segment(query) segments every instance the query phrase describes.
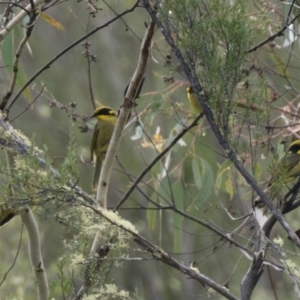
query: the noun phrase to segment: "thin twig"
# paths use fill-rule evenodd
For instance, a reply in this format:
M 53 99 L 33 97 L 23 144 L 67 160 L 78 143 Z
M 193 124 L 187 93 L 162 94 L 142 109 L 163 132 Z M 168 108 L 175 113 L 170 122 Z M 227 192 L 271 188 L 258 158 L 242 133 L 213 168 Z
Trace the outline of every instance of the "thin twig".
M 275 38 L 280 36 L 284 34 L 282 33 L 297 19 L 300 15 L 299 13 L 298 15 L 291 20 L 291 21 L 284 25 L 282 29 L 281 29 L 276 33 L 272 35 L 263 41 L 249 49 L 247 52 L 250 53 L 255 51 L 259 48 L 271 41 L 275 39 Z
M 141 194 L 146 199 L 152 204 L 156 206 L 151 209 L 157 209 L 157 210 L 161 209 L 165 209 L 169 207 L 169 208 L 172 206 L 168 206 L 164 207 L 154 201 L 149 197 L 148 196 L 142 189 L 137 186 L 137 189 Z M 131 182 L 135 182 L 134 181 L 133 177 L 129 174 L 125 168 L 125 167 L 121 162 L 118 157 L 117 155 L 116 158 L 116 159 L 118 163 L 123 170 L 123 171 L 129 179 Z M 141 207 L 139 208 L 143 208 L 145 209 L 147 208 Z M 109 208 L 112 209 L 114 208 Z
M 145 33 L 142 43 L 138 62 L 133 76 L 128 86 L 123 104 L 111 139 L 109 145 L 104 161 L 102 165 L 100 177 L 98 183 L 96 199 L 99 206 L 103 207 L 106 211 L 107 207 L 107 196 L 112 166 L 115 157 L 117 152 L 124 129 L 128 119 L 129 114 L 133 105 L 142 82 L 145 75 L 150 51 L 150 47 L 153 36 L 154 35 L 155 23 L 151 22 Z M 87 265 L 84 273 L 84 282 L 83 284 L 77 293 L 74 299 L 80 299 L 93 284 L 93 280 L 90 280 L 91 276 L 91 270 L 90 265 Z M 101 238 L 98 232 L 95 237 L 89 254 L 93 257 L 99 248 Z M 98 272 L 97 268 L 92 271 L 94 272 Z
M 116 155 L 117 151 L 123 131 L 128 119 L 129 114 L 133 105 L 142 82 L 143 82 L 147 66 L 150 50 L 151 43 L 155 30 L 155 23 L 151 22 L 146 31 L 141 47 L 140 52 L 139 59 L 137 63 L 136 69 L 128 86 L 125 97 L 118 119 L 113 135 L 110 142 L 108 150 L 105 157 L 101 171 L 97 192 L 97 201 L 106 207 L 107 200 L 108 184 L 111 172 L 111 167 L 114 159 Z
M 35 0 L 30 3 L 17 14 L 0 32 L 0 42 L 2 42 L 9 32 L 20 22 L 25 18 L 29 11 L 31 13 L 33 7 L 37 7 L 39 4 L 44 3 L 44 0 Z M 33 2 L 33 5 L 32 4 Z
M 16 84 L 18 71 L 19 59 L 21 55 L 21 53 L 23 49 L 30 37 L 36 20 L 38 15 L 34 8 L 34 3 L 35 2 L 31 1 L 31 5 L 32 5 L 30 13 L 30 18 L 26 32 L 18 47 L 17 51 L 16 51 L 14 60 L 13 65 L 13 73 L 11 83 L 7 93 L 5 95 L 0 105 L 0 110 L 4 111 L 3 110 L 5 107 L 14 90 Z
M 88 37 L 92 35 L 96 32 L 106 27 L 117 20 L 118 19 L 127 14 L 133 11 L 138 6 L 139 2 L 139 0 L 137 0 L 135 4 L 129 9 L 126 10 L 109 21 L 102 25 L 97 27 L 67 47 L 55 56 L 38 71 L 29 79 L 14 97 L 10 102 L 7 107 L 7 111 L 11 108 L 14 103 L 26 88 L 44 71 L 49 68 L 55 61 L 66 53 L 71 49 L 83 41 Z M 0 105 L 0 109 L 1 111 L 1 107 Z
M 152 161 L 141 173 L 136 179 L 132 185 L 115 207 L 114 211 L 118 210 L 120 206 L 124 203 L 129 196 L 134 190 L 138 184 L 149 171 L 167 152 L 171 150 L 178 141 L 192 128 L 197 125 L 198 120 L 203 117 L 203 114 L 199 114 L 191 124 L 187 127 L 182 130 L 174 139 L 160 154 L 155 157 Z
M 22 222 L 22 224 L 21 233 L 17 249 L 17 252 L 15 256 L 12 264 L 8 270 L 6 272 L 3 277 L 2 281 L 0 283 L 0 288 L 3 282 L 4 282 L 6 278 L 9 273 L 13 268 L 19 255 L 20 248 L 23 234 L 23 230 L 24 226 Z
M 117 226 L 123 230 L 131 234 L 135 242 L 142 247 L 142 248 L 153 256 L 153 258 L 166 264 L 178 270 L 182 273 L 197 281 L 210 287 L 228 299 L 234 300 L 238 300 L 238 298 L 232 294 L 229 290 L 216 282 L 210 278 L 201 273 L 194 267 L 189 267 L 182 263 L 177 261 L 170 255 L 161 248 L 153 244 L 142 236 L 130 229 L 126 227 L 116 219 L 112 220 L 107 216 L 104 209 L 97 209 L 96 207 L 85 205 L 103 217 L 112 224 Z
M 42 85 L 42 87 L 39 93 L 31 103 L 27 105 L 27 107 L 22 111 L 10 120 L 10 124 L 11 123 L 16 119 L 19 117 L 31 107 L 39 98 L 43 92 L 43 91 L 45 87 L 45 85 Z
M 170 46 L 173 52 L 176 56 L 184 72 L 189 79 L 194 90 L 197 94 L 207 120 L 210 125 L 213 132 L 227 156 L 231 160 L 235 167 L 245 179 L 252 189 L 257 193 L 261 200 L 265 203 L 288 234 L 297 247 L 300 248 L 300 240 L 279 211 L 260 188 L 254 178 L 248 172 L 240 161 L 223 133 L 216 122 L 214 116 L 203 92 L 203 89 L 199 82 L 195 72 L 191 68 L 188 64 L 179 48 L 177 46 L 172 35 L 166 27 L 161 22 L 157 16 L 157 11 L 153 9 L 148 0 L 142 0 L 143 5 L 150 15 L 164 36 L 166 41 Z

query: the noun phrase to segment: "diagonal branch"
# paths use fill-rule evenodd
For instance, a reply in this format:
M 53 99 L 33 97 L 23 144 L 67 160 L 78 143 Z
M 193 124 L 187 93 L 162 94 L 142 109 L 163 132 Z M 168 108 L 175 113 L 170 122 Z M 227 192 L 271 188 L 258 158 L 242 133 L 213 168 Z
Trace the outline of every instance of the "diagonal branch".
M 288 29 L 291 24 L 292 24 L 299 18 L 300 14 L 298 14 L 289 22 L 287 21 L 285 25 L 277 32 L 269 37 L 263 41 L 254 46 L 247 51 L 249 53 L 256 51 L 259 48 L 268 43 L 272 41 L 277 37 L 282 36 L 285 30 Z M 293 0 L 293 4 L 292 2 L 288 15 L 288 19 L 287 17 L 288 20 L 291 14 L 294 4 L 295 0 Z
M 143 80 L 146 71 L 148 59 L 150 55 L 150 48 L 153 35 L 154 35 L 155 23 L 151 21 L 151 23 L 147 29 L 142 43 L 139 58 L 136 69 L 132 78 L 128 86 L 125 97 L 118 119 L 113 135 L 110 142 L 109 147 L 104 160 L 99 180 L 98 188 L 97 193 L 97 201 L 102 204 L 106 208 L 107 206 L 107 200 L 108 184 L 110 177 L 113 161 L 116 155 L 122 135 L 125 126 L 129 116 L 130 111 Z
M 34 8 L 41 4 L 45 2 L 44 0 L 35 0 L 33 1 L 32 1 L 15 16 L 0 32 L 0 42 L 2 42 L 7 35 L 18 23 L 22 21 L 24 17 L 25 17 L 36 9 Z
M 29 14 L 30 19 L 27 25 L 27 29 L 25 34 L 18 47 L 17 51 L 16 51 L 14 60 L 13 65 L 13 73 L 11 83 L 8 91 L 3 98 L 3 99 L 0 105 L 0 110 L 3 110 L 5 107 L 14 90 L 16 84 L 18 72 L 19 60 L 22 51 L 24 47 L 28 41 L 30 37 L 36 21 L 38 16 L 38 14 L 35 9 L 33 1 L 31 2 L 32 10 Z
M 187 266 L 183 263 L 178 261 L 175 259 L 161 248 L 153 244 L 145 238 L 137 233 L 137 231 L 132 227 L 131 223 L 127 222 L 121 218 L 117 215 L 102 208 L 95 208 L 94 206 L 84 205 L 91 209 L 97 214 L 103 217 L 112 224 L 117 226 L 123 230 L 129 233 L 133 236 L 133 240 L 139 245 L 146 251 L 151 254 L 153 258 L 166 264 L 178 270 L 185 275 L 201 283 L 210 287 L 228 299 L 235 300 L 239 299 L 231 293 L 228 289 L 214 281 L 210 278 L 201 273 L 195 268 L 191 266 Z
M 107 195 L 111 172 L 113 162 L 116 155 L 125 126 L 132 107 L 134 105 L 134 101 L 138 93 L 144 78 L 150 53 L 150 48 L 155 29 L 155 24 L 152 20 L 146 31 L 142 43 L 138 62 L 132 78 L 128 86 L 123 104 L 111 139 L 109 145 L 101 170 L 101 172 L 98 184 L 96 200 L 97 200 L 98 206 L 102 206 L 106 211 L 107 205 Z M 84 283 L 77 293 L 74 299 L 80 299 L 93 284 L 93 283 L 90 279 L 92 275 L 88 264 L 85 269 L 85 274 Z M 101 238 L 97 232 L 89 255 L 93 256 L 97 252 L 100 246 L 100 242 Z M 99 271 L 94 269 L 93 272 L 97 272 Z
M 15 130 L 9 123 L 4 120 L 5 116 L 0 114 L 0 144 L 3 148 L 12 153 L 26 156 L 33 155 L 38 161 L 40 167 L 44 169 L 47 165 L 46 160 L 43 154 L 43 151 L 37 148 L 32 149 L 32 146 L 28 138 L 20 133 L 20 131 Z M 77 197 L 76 200 L 79 201 L 84 201 L 92 205 L 95 204 L 94 199 L 80 188 L 72 183 L 69 183 L 68 186 L 70 188 L 74 191 Z M 50 172 L 52 172 L 55 177 L 60 178 L 60 173 L 54 168 L 50 166 Z
M 238 159 L 236 155 L 225 136 L 222 133 L 214 118 L 211 108 L 205 100 L 203 96 L 199 97 L 200 102 L 207 120 L 211 127 L 211 128 L 227 156 L 232 162 L 236 168 L 245 179 L 247 182 L 271 211 L 277 220 L 290 236 L 292 241 L 300 248 L 300 240 L 287 222 L 282 216 L 282 215 L 266 195 L 259 187 L 257 183 Z M 144 6 L 160 30 L 168 44 L 169 44 L 173 52 L 176 56 L 185 74 L 190 81 L 195 91 L 199 95 L 203 95 L 203 89 L 193 71 L 184 58 L 179 48 L 177 47 L 172 35 L 157 17 L 157 11 L 152 8 L 148 0 L 141 0 Z
M 141 173 L 136 179 L 126 193 L 124 194 L 122 198 L 117 204 L 114 209 L 114 211 L 117 211 L 130 195 L 134 190 L 143 178 L 159 160 L 174 147 L 174 146 L 190 129 L 197 125 L 198 120 L 203 117 L 203 114 L 199 114 L 191 124 L 187 127 L 182 129 L 182 130 L 174 139 L 160 154 L 156 156 L 153 160 Z

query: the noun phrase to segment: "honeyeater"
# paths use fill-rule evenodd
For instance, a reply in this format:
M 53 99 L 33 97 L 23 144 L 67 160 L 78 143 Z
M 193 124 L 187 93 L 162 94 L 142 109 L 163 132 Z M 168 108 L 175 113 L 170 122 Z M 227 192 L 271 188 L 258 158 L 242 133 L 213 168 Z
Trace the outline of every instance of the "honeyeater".
M 93 182 L 93 188 L 95 189 L 97 188 L 98 180 L 100 175 L 101 165 L 104 158 L 110 142 L 117 120 L 117 114 L 112 108 L 104 106 L 99 106 L 94 112 L 91 118 L 95 117 L 97 120 L 94 130 L 90 147 L 91 158 L 92 162 L 95 156 L 96 161 L 95 166 L 95 170 Z
M 18 214 L 18 210 L 6 207 L 1 205 L 0 208 L 0 227 L 4 225 L 9 222 L 12 218 Z
M 200 103 L 197 95 L 194 91 L 192 87 L 191 86 L 186 88 L 187 96 L 191 107 L 194 112 L 198 113 L 202 113 L 203 111 L 202 107 Z M 256 110 L 263 111 L 259 106 L 257 103 L 246 103 L 248 102 L 242 99 L 238 101 L 235 104 L 237 107 L 253 111 L 258 111 Z M 202 95 L 207 97 L 207 93 L 206 95 L 203 91 L 202 94 Z M 225 104 L 227 101 L 228 100 L 225 100 Z
M 294 140 L 296 141 L 292 142 L 288 149 L 288 152 L 286 156 L 286 161 L 284 167 L 284 169 L 286 173 L 286 177 L 284 181 L 284 183 L 289 183 L 296 179 L 300 174 L 300 140 Z
M 300 176 L 300 140 L 295 140 L 295 141 L 291 143 L 288 149 L 288 151 L 284 159 L 283 163 L 279 162 L 278 164 L 278 168 L 274 175 L 270 180 L 268 186 L 268 188 L 264 191 L 268 193 L 270 200 L 273 200 L 275 196 L 275 192 L 269 192 L 272 187 L 272 186 L 276 180 L 281 174 L 281 172 L 285 172 L 284 173 L 283 183 L 286 184 L 293 182 L 296 178 Z M 257 198 L 256 200 L 255 198 L 255 207 L 265 207 L 265 206 L 260 199 L 261 198 Z
M 198 113 L 202 113 L 203 111 L 202 107 L 200 103 L 197 95 L 193 90 L 191 86 L 187 88 L 186 87 L 187 96 L 190 104 L 193 110 Z
M 24 200 L 23 206 L 18 200 L 19 204 L 17 206 L 12 199 L 14 198 L 15 194 L 12 189 L 10 183 L 8 186 L 8 192 L 4 200 L 3 198 L 3 202 L 0 202 L 0 227 L 5 225 L 12 219 L 16 216 L 19 215 L 19 209 L 20 209 L 25 205 L 29 205 L 30 209 L 34 210 L 36 206 L 36 201 L 38 200 L 36 191 L 35 186 L 32 182 L 32 177 L 31 179 L 26 181 L 26 183 L 22 182 L 19 186 L 17 183 L 18 187 L 18 188 L 20 192 L 20 189 L 26 193 L 22 195 L 22 200 Z M 24 199 L 24 195 L 28 199 Z M 17 197 L 20 199 L 18 194 Z

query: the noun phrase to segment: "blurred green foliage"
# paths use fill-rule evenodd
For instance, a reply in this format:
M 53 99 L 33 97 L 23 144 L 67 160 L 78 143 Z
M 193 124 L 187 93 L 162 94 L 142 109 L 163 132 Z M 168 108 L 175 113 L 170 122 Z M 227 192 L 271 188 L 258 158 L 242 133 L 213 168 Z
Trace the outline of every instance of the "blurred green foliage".
M 283 153 L 279 142 L 291 139 L 291 132 L 277 127 L 298 119 L 297 96 L 299 48 L 295 43 L 293 50 L 296 55 L 290 55 L 290 51 L 268 45 L 256 54 L 246 54 L 249 48 L 269 35 L 266 24 L 276 30 L 279 26 L 274 21 L 278 15 L 265 10 L 262 3 L 247 3 L 245 8 L 239 1 L 181 1 L 166 1 L 161 20 L 170 24 L 178 46 L 182 49 L 189 63 L 194 64 L 199 80 L 210 97 L 210 105 L 217 121 L 246 168 L 258 180 L 264 181 L 270 176 L 267 166 L 273 163 L 273 153 Z M 228 235 L 241 223 L 228 216 L 241 216 L 248 212 L 253 196 L 249 187 L 227 159 L 205 119 L 182 139 L 162 161 L 157 162 L 138 187 L 154 202 L 170 208 L 165 210 L 154 210 L 155 206 L 136 189 L 119 212 L 122 217 L 131 221 L 141 234 L 187 265 L 193 264 L 204 274 L 223 284 L 228 283 L 230 290 L 238 296 L 241 280 L 250 263 L 237 249 L 233 248 L 215 233 L 171 210 L 171 205 L 209 224 Z M 10 119 L 27 109 L 24 113 L 12 121 L 12 125 L 30 138 L 34 135 L 34 142 L 41 150 L 46 146 L 51 166 L 61 170 L 65 182 L 68 174 L 72 174 L 72 180 L 84 190 L 92 194 L 93 165 L 90 161 L 89 145 L 94 124 L 86 118 L 94 111 L 89 89 L 87 60 L 82 53 L 86 51 L 82 43 L 73 48 L 43 72 L 17 101 L 10 111 Z M 180 129 L 194 118 L 186 101 L 185 88 L 189 85 L 161 34 L 156 33 L 143 89 L 132 114 L 132 120 L 126 129 L 117 155 L 126 171 L 115 161 L 108 198 L 110 208 L 117 204 L 134 179 L 173 139 Z M 73 287 L 80 288 L 83 266 L 86 262 L 96 229 L 86 232 L 94 224 L 100 223 L 105 236 L 112 228 L 103 226 L 103 220 L 84 207 L 66 207 L 63 196 L 60 202 L 56 199 L 36 209 L 42 240 L 42 248 L 52 297 L 56 299 L 69 299 Z M 129 14 L 88 38 L 90 53 L 97 56 L 96 62 L 91 62 L 91 84 L 96 102 L 118 109 L 123 102 L 124 91 L 133 73 L 149 16 L 142 7 Z M 45 12 L 64 27 L 62 31 L 40 17 L 35 25 L 29 43 L 30 52 L 25 46 L 21 56 L 16 90 L 52 58 L 90 30 L 110 20 L 116 14 L 109 7 L 120 13 L 136 1 L 124 1 L 97 2 L 99 9 L 95 17 L 89 15 L 86 2 L 62 2 Z M 129 291 L 133 298 L 137 288 L 137 299 L 190 299 L 207 297 L 207 288 L 192 280 L 187 280 L 178 272 L 153 260 L 133 243 L 121 251 L 115 249 L 110 258 L 117 258 L 103 267 L 103 283 L 116 284 L 120 290 Z M 27 241 L 26 231 L 21 238 L 21 220 L 17 217 L 6 226 L 0 229 L 0 282 L 17 257 L 16 262 L 0 287 L 1 299 L 34 299 L 35 289 L 26 249 Z M 19 26 L 6 37 L 1 47 L 2 57 L 0 73 L 1 99 L 8 90 L 12 73 L 11 67 L 16 47 L 20 42 L 23 29 Z M 279 297 L 291 295 L 288 277 L 270 271 L 270 277 L 265 277 L 255 292 L 255 297 L 265 297 L 272 295 L 271 280 Z M 251 229 L 244 227 L 234 236 L 238 242 L 247 247 L 252 234 Z M 75 271 L 70 267 L 72 255 L 82 253 L 85 260 L 78 264 Z M 122 254 L 132 257 L 144 257 L 145 261 L 121 259 Z M 242 109 L 236 105 L 241 99 L 247 103 L 249 109 Z M 142 125 L 139 139 L 133 140 L 138 124 Z M 244 80 L 250 87 L 237 89 L 239 82 Z M 29 103 L 39 95 L 44 84 L 44 90 L 37 100 L 28 108 Z M 285 236 L 284 232 L 278 227 L 273 234 Z M 290 110 L 295 116 L 282 114 L 282 110 Z M 285 241 L 287 249 L 295 251 L 289 241 Z M 281 10 L 281 4 L 270 1 L 268 5 L 276 5 Z M 293 226 L 298 226 L 294 218 L 290 217 Z M 5 161 L 4 153 L 0 153 L 1 160 Z M 208 13 L 201 16 L 201 8 Z M 257 105 L 258 109 L 251 109 L 251 105 Z M 270 131 L 267 126 L 276 126 Z M 89 130 L 82 132 L 86 125 Z M 48 185 L 54 185 L 54 179 Z

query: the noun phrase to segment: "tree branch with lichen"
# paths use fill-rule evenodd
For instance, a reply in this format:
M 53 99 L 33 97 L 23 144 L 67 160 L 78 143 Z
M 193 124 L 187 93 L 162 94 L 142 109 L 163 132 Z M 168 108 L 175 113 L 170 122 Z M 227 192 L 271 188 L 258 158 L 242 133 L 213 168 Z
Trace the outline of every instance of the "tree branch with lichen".
M 20 155 L 27 156 L 31 155 L 37 159 L 39 165 L 43 170 L 47 165 L 47 163 L 43 151 L 35 147 L 32 150 L 32 144 L 30 140 L 23 134 L 19 131 L 13 128 L 5 119 L 5 115 L 0 114 L 0 145 L 6 150 L 11 153 Z M 76 201 L 80 202 L 86 202 L 90 204 L 95 204 L 95 200 L 78 186 L 68 182 L 68 188 L 74 190 L 76 197 Z M 49 169 L 53 176 L 59 179 L 61 175 L 56 169 L 51 166 L 50 165 Z
M 144 78 L 150 53 L 150 48 L 155 29 L 155 23 L 151 22 L 146 31 L 142 42 L 138 62 L 135 71 L 126 91 L 125 98 L 119 113 L 118 120 L 112 137 L 101 169 L 101 173 L 99 178 L 96 199 L 99 206 L 107 208 L 107 196 L 111 172 L 113 162 L 117 152 L 124 129 L 134 102 Z M 84 283 L 77 293 L 75 299 L 80 299 L 85 292 L 89 289 L 92 284 L 91 280 L 90 268 L 88 265 L 86 268 Z M 103 238 L 97 233 L 94 239 L 90 253 L 91 257 L 97 253 Z M 93 270 L 93 272 L 97 271 L 99 270 Z
M 235 296 L 225 287 L 212 280 L 212 279 L 204 275 L 196 268 L 192 266 L 187 266 L 183 263 L 178 261 L 166 252 L 160 247 L 153 244 L 145 238 L 139 234 L 135 227 L 128 221 L 123 219 L 117 214 L 111 211 L 107 211 L 107 210 L 100 207 L 96 208 L 93 206 L 85 205 L 93 210 L 96 214 L 100 215 L 106 219 L 110 223 L 117 226 L 128 233 L 132 235 L 134 241 L 140 246 L 156 260 L 160 261 L 176 269 L 182 273 L 182 274 L 186 275 L 202 284 L 209 286 L 223 296 L 228 299 L 235 300 L 240 299 Z

